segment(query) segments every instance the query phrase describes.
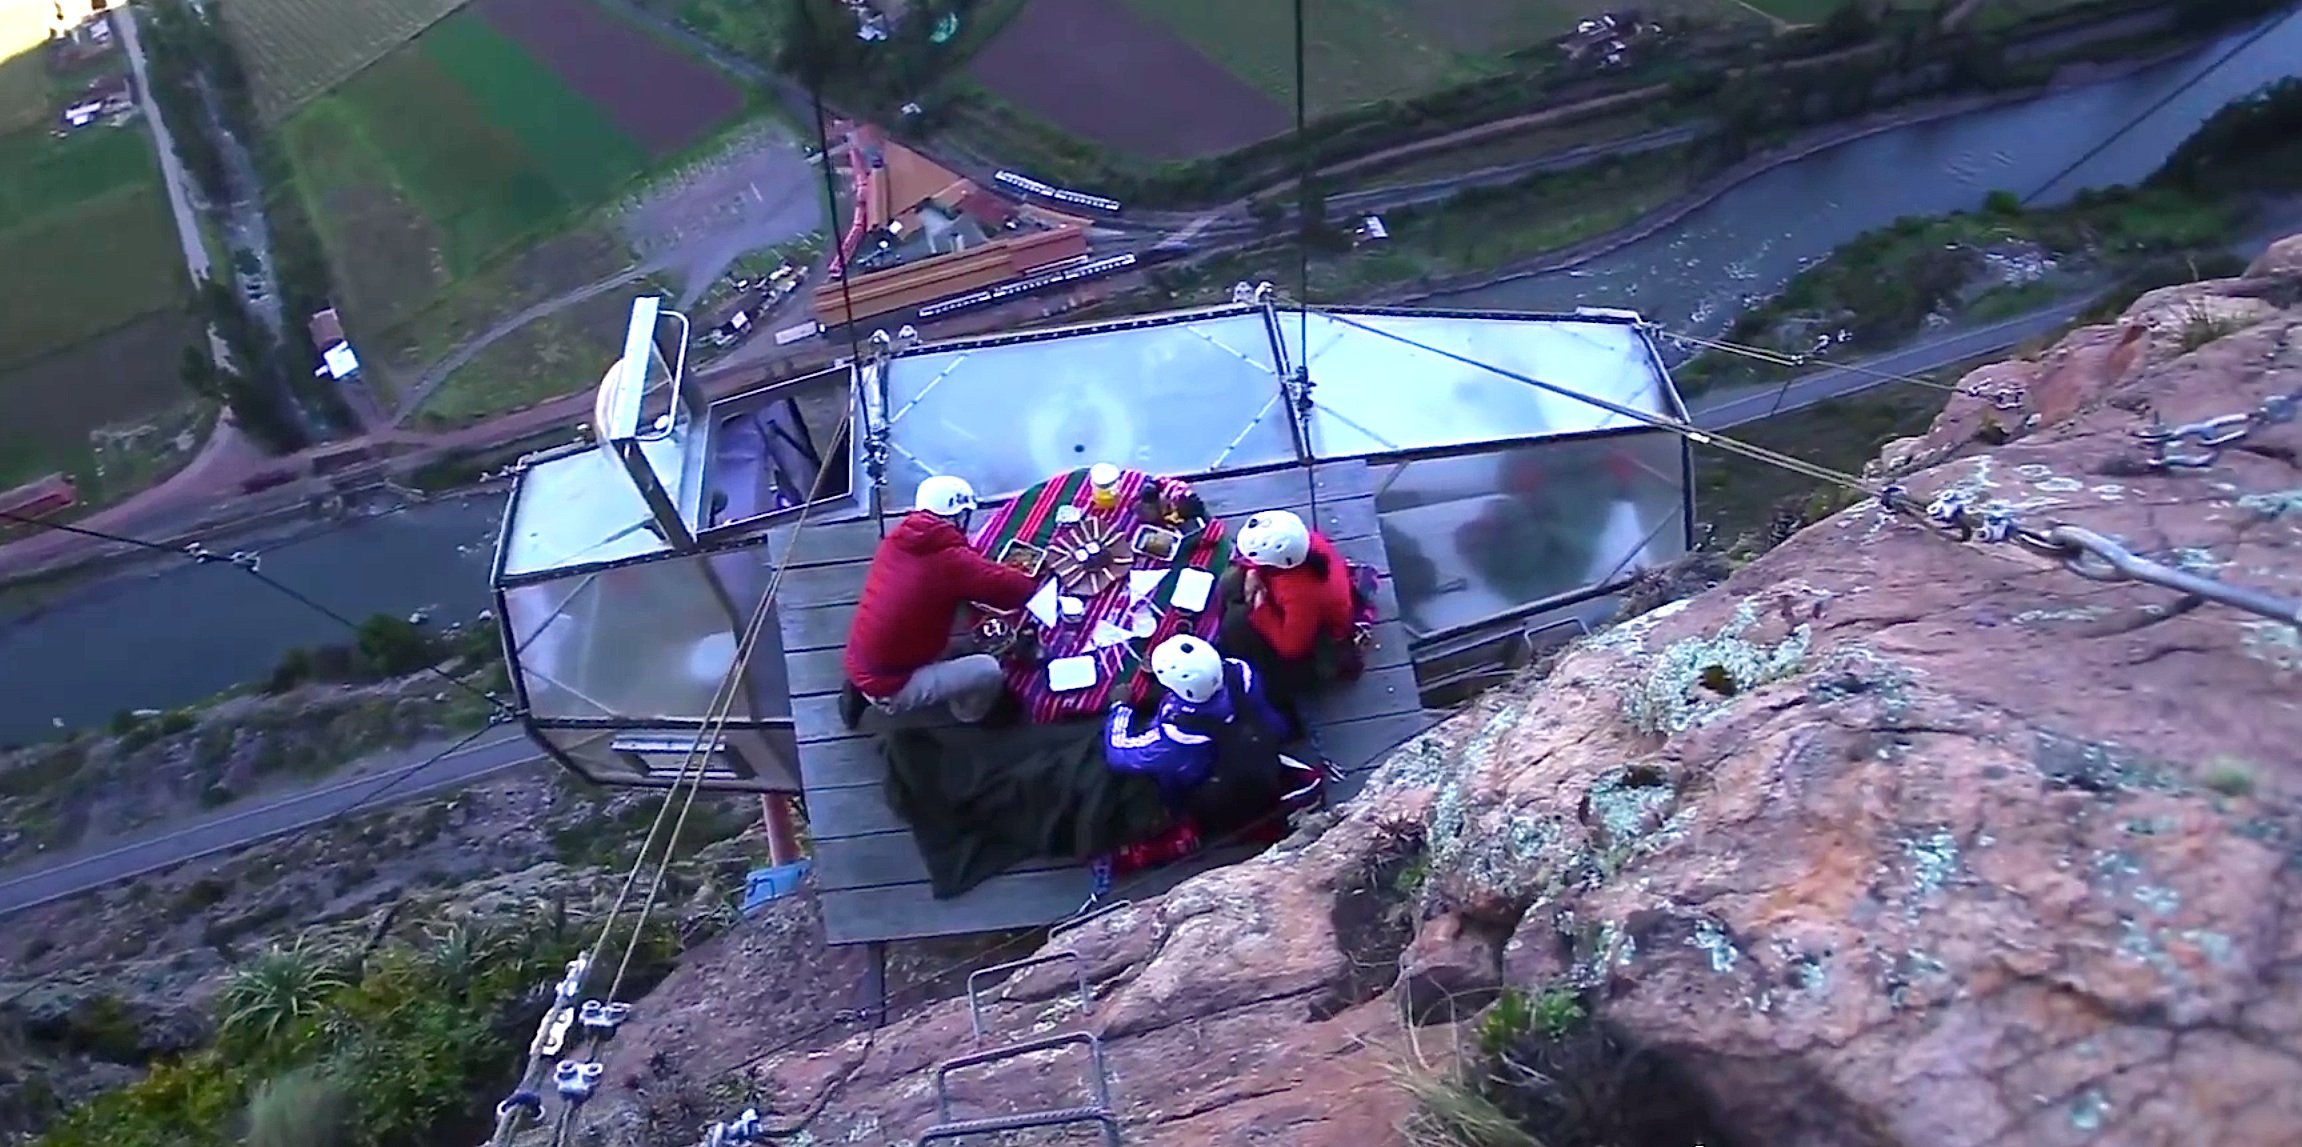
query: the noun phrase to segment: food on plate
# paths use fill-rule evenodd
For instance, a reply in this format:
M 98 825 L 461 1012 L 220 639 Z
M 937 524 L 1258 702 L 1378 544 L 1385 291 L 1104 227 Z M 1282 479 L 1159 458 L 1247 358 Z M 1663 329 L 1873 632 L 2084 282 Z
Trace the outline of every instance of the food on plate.
M 1182 539 L 1175 531 L 1152 525 L 1145 525 L 1138 528 L 1133 537 L 1133 548 L 1138 552 L 1160 561 L 1172 560 Z
M 1001 563 L 1031 576 L 1038 576 L 1045 562 L 1045 554 L 1040 548 L 1017 539 L 1009 542 L 1001 551 L 998 559 Z

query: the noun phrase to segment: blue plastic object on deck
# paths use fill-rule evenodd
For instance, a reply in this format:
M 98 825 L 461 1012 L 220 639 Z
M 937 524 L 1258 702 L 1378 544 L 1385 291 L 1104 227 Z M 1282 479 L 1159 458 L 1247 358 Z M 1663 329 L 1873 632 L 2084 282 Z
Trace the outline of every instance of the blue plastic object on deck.
M 742 912 L 748 914 L 764 904 L 787 895 L 796 890 L 811 866 L 811 861 L 803 860 L 790 864 L 759 869 L 748 874 L 745 893 L 741 908 Z

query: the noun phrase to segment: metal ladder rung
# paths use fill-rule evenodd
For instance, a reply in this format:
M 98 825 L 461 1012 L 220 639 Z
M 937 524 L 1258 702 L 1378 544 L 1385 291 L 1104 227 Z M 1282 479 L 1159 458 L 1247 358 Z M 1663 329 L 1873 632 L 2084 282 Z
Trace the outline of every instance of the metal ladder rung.
M 1073 949 L 1061 949 L 1053 952 L 983 968 L 971 973 L 966 984 L 972 1036 L 979 1043 L 985 1036 L 982 1014 L 983 1002 L 979 994 L 978 981 L 984 977 L 1067 961 L 1073 966 L 1078 1004 L 1083 1012 L 1092 1011 L 1092 1001 L 1086 978 L 1086 968 L 1082 959 Z
M 940 1140 L 952 1140 L 975 1135 L 1094 1122 L 1102 1126 L 1106 1144 L 1119 1144 L 1119 1129 L 1116 1117 L 1111 1111 L 1095 1107 L 1082 1107 L 958 1121 L 936 1125 L 923 1132 L 918 1141 L 921 1145 Z

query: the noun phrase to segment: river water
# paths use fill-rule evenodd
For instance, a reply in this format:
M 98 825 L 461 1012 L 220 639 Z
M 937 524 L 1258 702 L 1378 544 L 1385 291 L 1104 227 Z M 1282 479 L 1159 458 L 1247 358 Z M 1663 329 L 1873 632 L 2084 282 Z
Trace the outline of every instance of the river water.
M 1990 191 L 2006 189 L 2046 206 L 2065 201 L 2082 189 L 2138 182 L 2221 106 L 2280 78 L 2302 73 L 2302 8 L 2274 18 L 2277 26 L 2215 67 L 2224 52 L 2260 28 L 2242 30 L 2200 51 L 2109 82 L 2054 93 L 2029 102 L 1884 132 L 1769 171 L 1737 187 L 1667 231 L 1570 271 L 1526 277 L 1430 298 L 1427 305 L 1560 312 L 1581 304 L 1634 308 L 1668 328 L 1716 331 L 1729 324 L 1746 299 L 1771 294 L 1807 263 L 1868 230 L 1907 215 L 1934 215 L 1979 207 Z M 2140 122 L 2061 179 L 2055 176 L 2139 116 Z M 2152 105 L 2194 80 L 2195 85 L 2153 112 Z
M 1671 229 L 1571 272 L 1529 277 L 1432 299 L 1432 305 L 1560 311 L 1581 304 L 1632 307 L 1672 327 L 1723 327 L 1744 298 L 1772 292 L 1801 267 L 1850 238 L 1904 215 L 1927 215 L 1975 207 L 1995 188 L 2027 194 L 2186 82 L 2199 81 L 2049 189 L 2040 201 L 2056 202 L 2086 187 L 2138 181 L 2220 106 L 2284 75 L 2302 73 L 2302 9 L 2203 78 L 2197 79 L 2243 32 L 2191 56 L 2095 86 L 2054 93 L 2027 103 L 1890 131 L 1784 166 L 1740 186 Z M 266 673 L 288 648 L 344 640 L 342 627 L 233 569 L 177 563 L 139 576 L 112 580 L 30 618 L 0 623 L 0 744 L 39 739 L 55 729 L 100 723 L 121 709 L 181 705 Z M 502 496 L 474 496 L 428 504 L 264 549 L 264 571 L 349 617 L 430 610 L 455 618 L 489 607 L 488 575 Z

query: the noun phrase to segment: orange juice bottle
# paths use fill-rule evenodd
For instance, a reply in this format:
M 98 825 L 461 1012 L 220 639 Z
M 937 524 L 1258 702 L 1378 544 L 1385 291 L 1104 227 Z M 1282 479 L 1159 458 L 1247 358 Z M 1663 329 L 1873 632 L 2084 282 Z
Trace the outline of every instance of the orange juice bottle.
M 1121 472 L 1117 466 L 1105 462 L 1095 464 L 1089 468 L 1088 474 L 1093 508 L 1102 511 L 1112 510 L 1117 504 Z

